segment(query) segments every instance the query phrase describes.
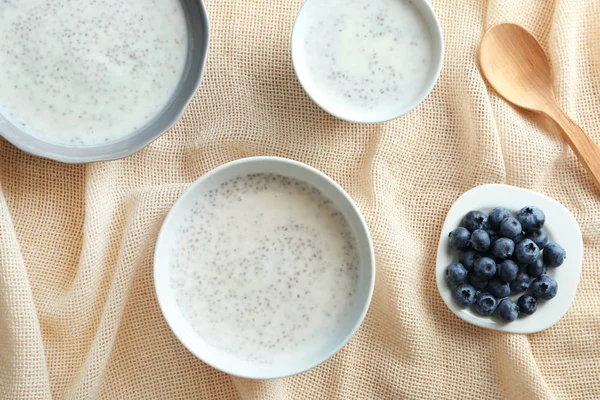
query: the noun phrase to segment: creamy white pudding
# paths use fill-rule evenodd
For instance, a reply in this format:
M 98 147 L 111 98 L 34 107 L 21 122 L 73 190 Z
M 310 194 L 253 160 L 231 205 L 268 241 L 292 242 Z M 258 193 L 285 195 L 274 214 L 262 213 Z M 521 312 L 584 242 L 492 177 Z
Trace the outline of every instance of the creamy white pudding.
M 270 174 L 253 174 L 235 178 L 205 192 L 181 218 L 183 222 L 177 231 L 171 258 L 171 286 L 174 297 L 184 317 L 195 332 L 212 346 L 247 361 L 269 364 L 293 360 L 315 349 L 326 348 L 342 327 L 356 296 L 359 277 L 359 257 L 356 240 L 346 220 L 329 199 L 311 185 L 286 177 Z
M 433 41 L 429 26 L 420 10 L 409 0 L 308 0 L 303 7 L 297 21 L 295 65 L 299 76 L 308 93 L 322 106 L 333 114 L 354 120 L 374 120 L 387 118 L 417 100 L 423 93 L 432 78 L 433 58 Z
M 90 145 L 116 140 L 134 133 L 155 118 L 168 104 L 174 94 L 183 75 L 188 49 L 188 35 L 185 15 L 180 0 L 128 0 L 57 1 L 49 0 L 0 0 L 0 113 L 20 129 L 45 141 L 63 144 Z

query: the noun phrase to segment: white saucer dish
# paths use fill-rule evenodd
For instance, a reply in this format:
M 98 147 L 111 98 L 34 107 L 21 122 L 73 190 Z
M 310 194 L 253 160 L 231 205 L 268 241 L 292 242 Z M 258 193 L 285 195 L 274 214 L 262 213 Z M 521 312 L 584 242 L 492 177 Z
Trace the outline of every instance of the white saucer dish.
M 450 209 L 442 229 L 438 250 L 436 266 L 437 287 L 442 298 L 450 310 L 460 318 L 477 326 L 510 333 L 525 334 L 538 332 L 553 326 L 565 315 L 574 299 L 582 267 L 583 249 L 583 241 L 580 229 L 572 214 L 560 203 L 544 195 L 525 189 L 506 185 L 492 184 L 477 187 L 463 194 Z M 533 205 L 543 210 L 546 216 L 545 230 L 550 240 L 559 243 L 566 251 L 567 257 L 560 267 L 548 269 L 547 275 L 558 282 L 558 292 L 555 298 L 538 304 L 537 311 L 532 315 L 521 315 L 515 322 L 505 323 L 495 317 L 486 317 L 478 315 L 469 308 L 461 308 L 454 302 L 452 290 L 445 277 L 446 268 L 451 262 L 458 261 L 458 252 L 449 246 L 448 233 L 459 226 L 465 214 L 472 210 L 480 210 L 488 213 L 497 206 L 503 206 L 513 213 L 528 205 Z M 512 295 L 514 301 L 521 295 Z
M 154 282 L 158 300 L 164 316 L 175 335 L 187 349 L 204 362 L 224 372 L 241 377 L 255 379 L 266 379 L 279 378 L 297 374 L 313 368 L 330 358 L 342 348 L 355 333 L 363 321 L 369 306 L 374 288 L 375 274 L 375 263 L 373 245 L 366 223 L 352 199 L 336 182 L 321 172 L 305 164 L 288 159 L 272 157 L 252 157 L 231 162 L 214 169 L 198 179 L 183 194 L 168 214 L 162 226 L 156 246 L 154 264 Z M 196 332 L 185 318 L 177 303 L 176 296 L 171 284 L 171 269 L 173 253 L 177 246 L 176 233 L 189 210 L 206 191 L 236 177 L 262 173 L 273 173 L 308 183 L 316 188 L 335 205 L 345 218 L 352 233 L 356 239 L 358 254 L 358 281 L 355 299 L 344 319 L 336 329 L 336 333 L 319 344 L 298 352 L 299 356 L 292 357 L 291 361 L 267 363 L 254 362 L 211 345 Z

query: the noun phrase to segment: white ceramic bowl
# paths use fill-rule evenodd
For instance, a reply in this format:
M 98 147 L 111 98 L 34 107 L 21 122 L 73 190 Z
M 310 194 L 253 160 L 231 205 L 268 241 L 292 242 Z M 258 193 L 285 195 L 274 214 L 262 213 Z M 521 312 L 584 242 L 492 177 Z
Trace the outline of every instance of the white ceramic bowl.
M 154 264 L 154 282 L 158 300 L 165 318 L 174 333 L 184 346 L 196 356 L 208 364 L 224 372 L 241 377 L 256 379 L 265 379 L 278 378 L 297 374 L 312 368 L 327 360 L 341 349 L 355 333 L 363 321 L 369 306 L 374 288 L 375 272 L 375 262 L 372 242 L 366 223 L 352 199 L 336 182 L 321 172 L 307 165 L 288 159 L 272 157 L 254 157 L 234 161 L 216 168 L 203 176 L 193 183 L 175 204 L 165 219 L 157 241 Z M 345 217 L 357 240 L 360 262 L 359 271 L 359 283 L 356 300 L 345 320 L 335 336 L 323 347 L 305 352 L 302 357 L 282 364 L 259 364 L 243 360 L 207 344 L 190 326 L 183 316 L 176 302 L 170 283 L 170 261 L 176 235 L 173 234 L 180 227 L 181 219 L 195 202 L 197 197 L 205 191 L 235 177 L 255 173 L 275 173 L 309 183 L 318 189 L 335 204 Z
M 333 102 L 329 101 L 315 85 L 305 65 L 302 49 L 303 45 L 303 40 L 306 35 L 306 31 L 312 23 L 310 8 L 325 0 L 305 0 L 296 18 L 291 39 L 291 52 L 292 60 L 296 74 L 300 83 L 310 98 L 325 111 L 336 117 L 349 122 L 371 124 L 385 122 L 403 116 L 418 106 L 430 93 L 439 77 L 443 63 L 444 53 L 444 43 L 441 25 L 431 5 L 428 0 L 411 0 L 421 13 L 429 28 L 432 41 L 432 57 L 427 80 L 416 97 L 406 104 L 400 104 L 393 111 L 387 112 L 378 109 L 363 115 L 357 115 L 353 112 L 339 107 Z
M 183 75 L 174 95 L 164 110 L 148 124 L 135 133 L 117 140 L 100 144 L 85 146 L 59 144 L 48 142 L 27 133 L 18 128 L 0 114 L 0 135 L 17 147 L 30 154 L 66 163 L 85 163 L 118 159 L 131 155 L 139 151 L 158 138 L 180 119 L 189 103 L 199 87 L 202 79 L 209 46 L 209 22 L 207 12 L 202 0 L 181 0 L 186 16 L 189 38 L 188 43 L 188 54 Z
M 436 267 L 437 286 L 442 297 L 449 309 L 462 319 L 477 326 L 506 332 L 523 334 L 541 331 L 557 323 L 567 312 L 574 298 L 581 271 L 583 252 L 583 242 L 580 229 L 572 214 L 560 203 L 544 195 L 526 189 L 505 185 L 494 184 L 479 186 L 463 194 L 450 209 L 443 227 L 439 244 Z M 555 298 L 545 302 L 539 302 L 537 311 L 531 316 L 521 315 L 515 322 L 505 323 L 495 317 L 486 317 L 478 315 L 469 308 L 461 308 L 454 302 L 452 290 L 445 278 L 446 267 L 453 261 L 458 261 L 458 251 L 451 249 L 448 243 L 448 233 L 459 226 L 465 214 L 472 210 L 490 211 L 497 206 L 503 206 L 514 214 L 527 205 L 534 205 L 543 210 L 546 216 L 545 229 L 551 241 L 559 243 L 566 250 L 567 258 L 562 266 L 548 269 L 547 275 L 558 282 L 558 292 Z M 521 294 L 510 296 L 515 302 Z

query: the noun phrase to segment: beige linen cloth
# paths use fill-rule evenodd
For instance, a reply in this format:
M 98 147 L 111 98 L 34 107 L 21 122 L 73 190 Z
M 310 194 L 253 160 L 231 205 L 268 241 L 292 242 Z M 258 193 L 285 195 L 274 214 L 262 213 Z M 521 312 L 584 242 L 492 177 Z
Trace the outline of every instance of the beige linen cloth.
M 476 51 L 484 30 L 498 21 L 515 21 L 527 27 L 541 42 L 556 69 L 555 85 L 561 105 L 600 144 L 600 0 L 433 0 L 445 33 L 446 57 L 440 80 L 430 96 L 418 109 L 393 122 L 369 126 L 352 124 L 330 117 L 309 99 L 295 78 L 289 51 L 290 33 L 301 0 L 208 0 L 212 31 L 210 57 L 203 85 L 179 124 L 139 154 L 122 160 L 83 166 L 64 165 L 29 156 L 0 139 L 0 399 L 447 399 L 600 399 L 600 195 L 556 128 L 543 117 L 512 108 L 488 87 L 477 68 Z M 253 155 L 274 155 L 303 161 L 329 174 L 351 194 L 364 214 L 374 238 L 377 261 L 377 278 L 373 302 L 362 328 L 340 353 L 314 370 L 292 378 L 269 381 L 252 381 L 228 376 L 200 362 L 179 343 L 162 318 L 152 285 L 153 248 L 164 216 L 181 192 L 200 175 L 228 161 Z M 581 279 L 572 308 L 558 324 L 543 332 L 530 335 L 505 334 L 473 326 L 453 316 L 437 293 L 434 274 L 436 249 L 444 216 L 455 199 L 467 189 L 486 183 L 508 183 L 550 195 L 571 209 L 582 229 L 586 249 Z

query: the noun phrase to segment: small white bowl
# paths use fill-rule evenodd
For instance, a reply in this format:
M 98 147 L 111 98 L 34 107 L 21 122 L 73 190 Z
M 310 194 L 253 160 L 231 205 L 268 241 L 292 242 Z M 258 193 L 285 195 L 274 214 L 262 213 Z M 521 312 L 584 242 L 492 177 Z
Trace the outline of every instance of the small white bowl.
M 438 290 L 449 309 L 462 319 L 477 326 L 505 332 L 523 334 L 539 332 L 553 326 L 565 315 L 574 299 L 581 271 L 583 252 L 583 242 L 580 228 L 570 211 L 556 201 L 544 195 L 525 189 L 506 185 L 495 184 L 479 186 L 465 193 L 456 201 L 449 211 L 442 230 L 437 256 L 436 273 Z M 538 303 L 537 311 L 531 316 L 523 315 L 513 322 L 505 323 L 495 317 L 486 317 L 478 315 L 469 308 L 461 308 L 454 302 L 452 290 L 445 278 L 446 267 L 452 262 L 458 261 L 458 251 L 451 249 L 448 243 L 448 233 L 459 226 L 465 214 L 472 210 L 490 211 L 497 206 L 503 206 L 513 213 L 528 205 L 534 205 L 543 210 L 546 216 L 545 229 L 551 241 L 559 243 L 566 251 L 567 257 L 563 265 L 556 268 L 548 268 L 547 275 L 558 282 L 558 291 L 557 296 L 549 301 Z M 520 295 L 509 296 L 516 301 Z
M 291 54 L 295 72 L 300 83 L 308 95 L 317 105 L 330 114 L 338 118 L 349 122 L 369 124 L 381 123 L 395 119 L 408 113 L 418 106 L 429 94 L 435 85 L 439 77 L 443 63 L 444 53 L 444 44 L 442 28 L 433 8 L 428 0 L 411 0 L 412 4 L 420 11 L 430 31 L 432 42 L 432 58 L 427 80 L 418 95 L 409 102 L 388 113 L 377 110 L 367 115 L 357 115 L 351 111 L 336 107 L 328 102 L 324 96 L 320 96 L 307 70 L 304 66 L 304 61 L 302 53 L 303 40 L 312 20 L 308 9 L 318 3 L 326 0 L 305 0 L 296 18 L 291 39 Z
M 375 279 L 375 262 L 373 246 L 368 228 L 360 212 L 351 198 L 336 182 L 321 172 L 305 164 L 288 159 L 273 157 L 252 157 L 231 162 L 214 169 L 198 179 L 185 191 L 169 212 L 162 226 L 156 246 L 154 264 L 154 282 L 158 300 L 165 319 L 176 336 L 187 349 L 204 362 L 224 372 L 241 377 L 255 379 L 267 379 L 280 378 L 304 372 L 324 362 L 338 352 L 353 336 L 363 321 L 371 301 Z M 333 202 L 345 217 L 357 241 L 359 256 L 359 281 L 356 300 L 349 312 L 348 316 L 332 340 L 317 350 L 304 352 L 302 357 L 289 362 L 265 365 L 244 360 L 207 344 L 192 328 L 183 316 L 178 306 L 170 284 L 170 261 L 176 235 L 174 235 L 186 213 L 195 202 L 199 194 L 232 178 L 255 173 L 273 173 L 303 181 L 314 186 Z

